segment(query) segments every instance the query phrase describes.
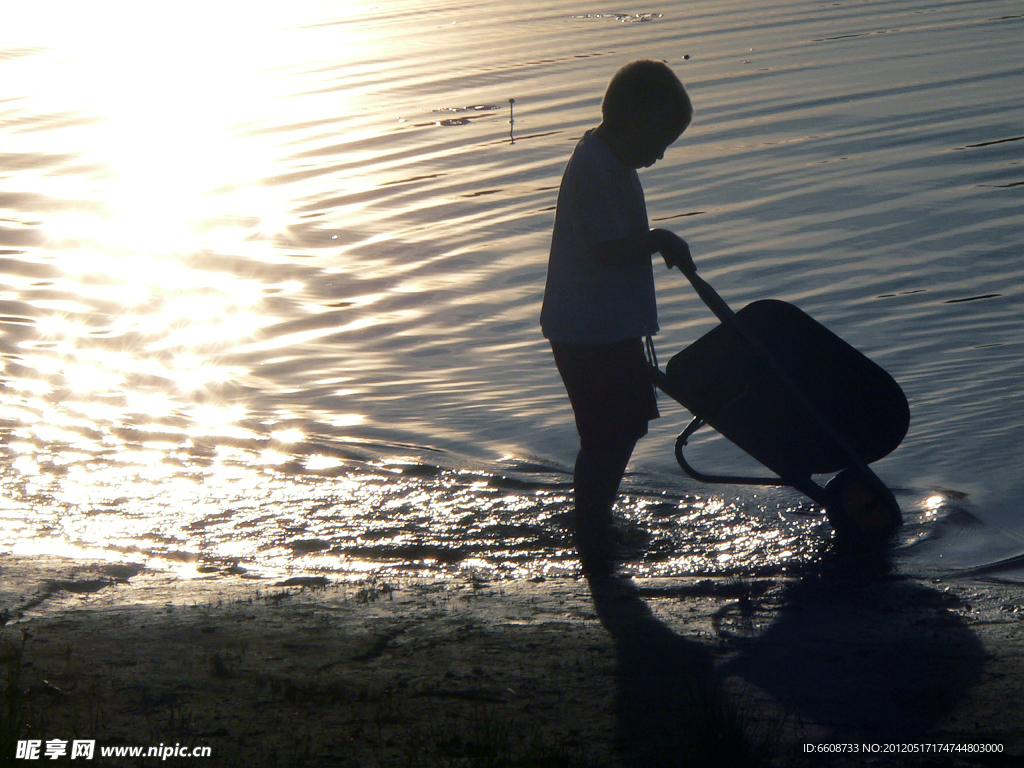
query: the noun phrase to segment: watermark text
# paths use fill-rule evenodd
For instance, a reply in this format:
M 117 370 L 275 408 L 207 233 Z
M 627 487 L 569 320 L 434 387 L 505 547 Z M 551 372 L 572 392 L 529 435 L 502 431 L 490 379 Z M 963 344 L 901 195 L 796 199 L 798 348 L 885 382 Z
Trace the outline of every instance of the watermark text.
M 172 758 L 207 758 L 212 756 L 212 748 L 208 746 L 184 746 L 179 743 L 173 745 L 139 746 L 97 746 L 96 740 L 85 740 L 42 739 L 38 740 L 18 740 L 15 757 L 19 760 L 54 760 L 66 756 L 73 760 L 93 760 L 97 755 L 103 758 L 123 757 L 136 758 L 157 758 L 161 760 Z

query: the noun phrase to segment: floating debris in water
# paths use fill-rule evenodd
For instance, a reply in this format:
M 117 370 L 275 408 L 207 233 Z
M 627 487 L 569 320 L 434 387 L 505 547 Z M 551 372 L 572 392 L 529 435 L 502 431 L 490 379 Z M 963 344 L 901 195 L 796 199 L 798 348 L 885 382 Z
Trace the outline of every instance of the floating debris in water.
M 435 112 L 448 112 L 455 113 L 468 112 L 491 111 L 498 110 L 500 107 L 493 105 L 470 105 L 472 106 L 443 108 L 432 110 Z
M 607 19 L 619 21 L 621 23 L 628 23 L 647 22 L 660 19 L 664 16 L 660 13 L 640 13 L 632 14 L 610 13 L 599 13 L 597 14 L 575 15 L 571 18 L 582 19 Z
M 498 110 L 500 107 L 493 105 L 472 105 L 463 107 L 450 107 L 431 110 L 435 113 L 455 113 L 478 112 L 489 112 Z M 435 121 L 433 125 L 445 126 L 468 125 L 476 116 L 465 116 Z

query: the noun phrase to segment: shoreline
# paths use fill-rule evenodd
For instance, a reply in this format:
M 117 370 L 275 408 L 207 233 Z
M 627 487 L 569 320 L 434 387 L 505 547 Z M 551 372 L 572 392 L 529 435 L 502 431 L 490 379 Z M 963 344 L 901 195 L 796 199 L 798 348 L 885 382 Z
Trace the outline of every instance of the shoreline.
M 1024 749 L 1024 672 L 1017 660 L 1024 649 L 1021 586 L 965 579 L 945 582 L 890 576 L 873 579 L 830 577 L 723 579 L 677 577 L 594 584 L 570 576 L 528 581 L 465 578 L 265 581 L 226 576 L 192 581 L 121 565 L 0 555 L 0 609 L 7 680 L 16 668 L 22 739 L 95 739 L 100 745 L 208 745 L 212 758 L 93 761 L 93 765 L 247 765 L 400 766 L 469 759 L 475 749 L 503 754 L 509 766 L 533 754 L 537 765 L 624 766 L 687 764 L 684 753 L 713 765 L 716 751 L 741 749 L 733 759 L 782 765 L 864 765 L 865 755 L 807 754 L 806 744 L 1001 744 L 1003 754 L 873 755 L 871 765 L 1001 765 Z

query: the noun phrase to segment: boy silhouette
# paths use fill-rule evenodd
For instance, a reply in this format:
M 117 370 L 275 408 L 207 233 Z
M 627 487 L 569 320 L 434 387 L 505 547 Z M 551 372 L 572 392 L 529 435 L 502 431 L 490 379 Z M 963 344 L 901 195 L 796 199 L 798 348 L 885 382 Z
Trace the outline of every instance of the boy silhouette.
M 602 102 L 602 122 L 579 141 L 564 172 L 558 196 L 541 318 L 542 332 L 549 342 L 574 411 L 580 446 L 574 470 L 575 544 L 586 576 L 609 576 L 614 573 L 619 542 L 611 510 L 635 444 L 648 430 L 648 420 L 659 417 L 643 340 L 659 331 L 651 255 L 661 253 L 667 267 L 694 268 L 687 243 L 667 229 L 649 229 L 644 196 L 636 169 L 653 165 L 690 124 L 693 108 L 682 84 L 664 62 L 641 60 L 626 65 L 612 77 Z

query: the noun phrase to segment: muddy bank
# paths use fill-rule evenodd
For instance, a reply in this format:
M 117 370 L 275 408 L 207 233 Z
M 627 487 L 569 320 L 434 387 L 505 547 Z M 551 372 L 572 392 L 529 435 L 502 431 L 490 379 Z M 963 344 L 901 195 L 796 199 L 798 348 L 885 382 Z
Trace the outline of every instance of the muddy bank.
M 614 766 L 762 763 L 781 765 L 1002 765 L 1009 755 L 1024 755 L 1021 604 L 1019 586 L 978 581 L 928 582 L 890 577 L 861 581 L 818 576 L 730 581 L 678 578 L 595 585 L 571 577 L 538 581 L 312 579 L 274 582 L 220 576 L 206 580 L 186 580 L 125 566 L 2 558 L 0 574 L 7 701 L 17 705 L 16 739 L 95 739 L 99 745 L 210 747 L 210 758 L 96 759 L 93 764 L 263 766 L 547 765 Z M 807 754 L 805 744 L 1001 744 L 1002 759 L 968 752 L 908 756 Z

